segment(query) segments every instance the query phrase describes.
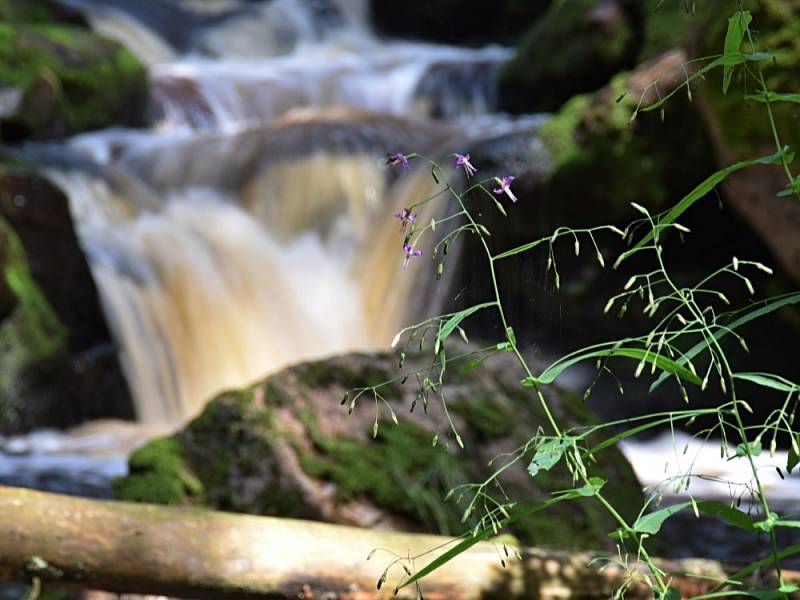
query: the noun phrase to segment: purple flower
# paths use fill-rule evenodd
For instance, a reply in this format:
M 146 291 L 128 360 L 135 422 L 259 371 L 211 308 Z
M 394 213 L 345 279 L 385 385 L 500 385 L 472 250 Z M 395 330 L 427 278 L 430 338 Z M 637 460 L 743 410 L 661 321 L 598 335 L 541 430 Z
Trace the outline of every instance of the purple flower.
M 417 217 L 417 213 L 412 213 L 409 209 L 405 208 L 400 212 L 393 215 L 401 221 L 401 225 L 400 230 L 401 232 L 405 231 L 406 227 L 414 224 Z
M 414 249 L 410 244 L 406 243 L 403 246 L 404 258 L 402 268 L 406 269 L 412 257 L 417 257 L 422 255 L 422 251 Z
M 409 170 L 409 160 L 403 153 L 397 153 L 388 155 L 386 161 L 386 165 L 394 166 L 401 165 L 405 170 Z
M 510 187 L 515 178 L 514 176 L 507 176 L 501 178 L 495 177 L 499 187 L 492 190 L 495 194 L 500 195 L 504 193 L 512 200 L 512 202 L 516 203 L 518 199 L 511 190 Z
M 470 154 L 461 155 L 463 154 L 455 154 L 456 159 L 455 163 L 457 167 L 462 166 L 466 172 L 467 178 L 473 175 L 478 171 L 470 162 Z

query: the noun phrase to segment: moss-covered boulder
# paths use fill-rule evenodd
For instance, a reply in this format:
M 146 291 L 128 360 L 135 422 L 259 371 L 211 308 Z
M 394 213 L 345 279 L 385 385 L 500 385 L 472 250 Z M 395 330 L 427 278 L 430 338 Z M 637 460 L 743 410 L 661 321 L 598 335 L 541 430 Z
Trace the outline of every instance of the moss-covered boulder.
M 617 0 L 575 0 L 570 2 L 554 2 L 544 16 L 527 32 L 517 48 L 516 55 L 503 66 L 500 73 L 500 98 L 502 107 L 508 111 L 525 113 L 554 110 L 573 95 L 596 90 L 607 82 L 612 75 L 633 65 L 641 47 L 642 39 L 641 8 L 637 1 Z
M 486 466 L 494 456 L 517 449 L 546 425 L 532 394 L 519 386 L 520 374 L 511 354 L 504 353 L 487 361 L 482 367 L 460 374 L 464 361 L 449 362 L 443 391 L 454 426 L 464 442 L 464 450 L 457 445 L 438 397 L 420 397 L 415 375 L 402 379 L 395 354 L 353 355 L 291 367 L 248 389 L 222 394 L 209 403 L 203 413 L 172 437 L 154 441 L 131 455 L 129 475 L 115 483 L 119 499 L 210 506 L 218 509 L 259 514 L 301 517 L 351 524 L 460 533 L 476 521 L 460 522 L 465 503 L 458 493 L 445 502 L 446 493 L 457 485 L 484 480 L 502 461 Z M 554 507 L 552 511 L 520 521 L 514 531 L 530 543 L 574 547 L 607 547 L 607 533 L 614 525 L 598 504 L 583 501 Z M 608 494 L 627 516 L 634 515 L 642 498 L 638 482 L 620 451 L 612 448 L 598 455 L 597 473 L 608 479 Z M 501 477 L 504 491 L 513 499 L 528 499 L 573 486 L 570 474 L 561 467 L 532 479 L 525 471 L 531 453 L 527 454 Z M 569 428 L 588 423 L 592 417 L 580 398 L 556 389 L 547 395 L 559 421 Z M 361 395 L 351 416 L 342 399 L 347 391 L 389 380 L 378 401 L 369 390 Z M 402 369 L 411 372 L 429 366 L 430 358 L 409 356 Z M 394 424 L 389 407 L 398 419 Z
M 146 98 L 146 71 L 132 54 L 113 41 L 100 37 L 81 27 L 48 23 L 18 23 L 0 22 L 0 140 L 10 142 L 31 138 L 38 139 L 66 136 L 73 133 L 115 125 L 136 125 L 142 123 Z
M 0 432 L 17 432 L 40 426 L 63 426 L 102 416 L 133 417 L 132 404 L 102 312 L 93 279 L 75 233 L 66 196 L 50 182 L 27 167 L 0 167 L 0 267 L 2 274 L 0 324 Z
M 761 85 L 753 68 L 736 67 L 727 94 L 722 91 L 722 68 L 710 71 L 700 84 L 704 97 L 709 103 L 709 116 L 720 135 L 720 142 L 725 146 L 723 150 L 731 159 L 748 158 L 760 149 L 774 145 L 769 119 L 763 103 L 752 101 L 746 97 L 755 93 Z M 741 51 L 765 50 L 773 53 L 774 59 L 760 62 L 769 91 L 780 93 L 797 93 L 800 87 L 800 0 L 765 0 L 758 2 L 744 2 L 742 6 L 752 14 L 755 48 L 745 39 Z M 717 10 L 709 14 L 698 24 L 689 45 L 693 58 L 721 54 L 729 17 L 737 9 L 735 5 L 725 10 Z M 798 124 L 797 104 L 793 102 L 773 102 L 772 110 L 783 142 L 795 149 L 800 148 L 800 128 Z

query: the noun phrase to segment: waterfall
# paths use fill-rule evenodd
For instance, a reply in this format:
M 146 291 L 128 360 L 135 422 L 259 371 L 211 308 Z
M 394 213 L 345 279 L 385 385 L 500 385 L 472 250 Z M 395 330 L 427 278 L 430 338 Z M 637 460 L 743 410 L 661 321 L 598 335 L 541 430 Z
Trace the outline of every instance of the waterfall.
M 494 116 L 496 71 L 509 52 L 501 48 L 468 49 L 378 40 L 368 29 L 364 0 L 345 0 L 196 3 L 189 0 L 157 0 L 151 13 L 133 0 L 61 0 L 84 13 L 96 28 L 123 41 L 151 64 L 151 128 L 143 131 L 110 130 L 78 136 L 39 157 L 51 176 L 67 191 L 82 243 L 97 283 L 107 320 L 120 349 L 121 362 L 142 422 L 175 424 L 197 413 L 205 401 L 221 390 L 245 385 L 291 363 L 352 350 L 385 347 L 406 317 L 437 302 L 418 274 L 431 268 L 429 247 L 423 244 L 424 257 L 402 272 L 401 241 L 393 213 L 430 193 L 434 184 L 427 169 L 403 173 L 384 165 L 386 152 L 416 150 L 440 157 L 509 123 L 502 115 Z M 420 212 L 420 219 L 439 218 L 447 207 L 430 205 Z

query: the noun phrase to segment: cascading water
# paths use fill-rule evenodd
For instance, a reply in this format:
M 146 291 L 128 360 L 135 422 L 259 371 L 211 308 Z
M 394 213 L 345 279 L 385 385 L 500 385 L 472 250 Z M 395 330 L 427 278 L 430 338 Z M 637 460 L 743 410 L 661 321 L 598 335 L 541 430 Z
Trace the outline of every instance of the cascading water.
M 351 0 L 312 3 L 293 0 L 205 5 L 202 13 L 190 0 L 157 1 L 160 23 L 145 20 L 140 6 L 127 0 L 65 0 L 109 35 L 117 36 L 152 63 L 151 129 L 147 131 L 108 131 L 81 136 L 56 149 L 58 160 L 41 159 L 70 197 L 79 232 L 99 289 L 107 319 L 120 348 L 121 360 L 141 421 L 174 425 L 197 412 L 205 401 L 224 388 L 241 386 L 290 363 L 344 351 L 385 346 L 402 320 L 412 308 L 413 268 L 396 284 L 390 278 L 402 262 L 391 214 L 430 188 L 429 175 L 400 179 L 382 164 L 386 151 L 412 149 L 438 154 L 505 121 L 500 117 L 485 119 L 494 107 L 495 76 L 508 51 L 497 47 L 474 50 L 377 40 L 368 30 L 363 1 Z M 473 117 L 468 136 L 451 125 L 466 116 Z M 170 23 L 182 20 L 193 27 L 179 31 Z

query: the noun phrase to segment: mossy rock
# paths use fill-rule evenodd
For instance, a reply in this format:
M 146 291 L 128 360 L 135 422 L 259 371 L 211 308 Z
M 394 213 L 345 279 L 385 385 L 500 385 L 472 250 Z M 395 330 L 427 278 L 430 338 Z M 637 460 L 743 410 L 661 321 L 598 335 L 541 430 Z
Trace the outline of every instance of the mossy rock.
M 501 105 L 506 110 L 525 113 L 554 110 L 573 95 L 596 90 L 602 86 L 617 72 L 632 67 L 641 47 L 641 12 L 637 2 L 622 0 L 574 0 L 569 2 L 554 2 L 544 16 L 527 32 L 517 48 L 515 56 L 502 67 L 499 80 Z
M 727 94 L 722 91 L 722 69 L 716 69 L 708 73 L 702 84 L 703 94 L 710 108 L 709 118 L 716 122 L 712 125 L 719 130 L 727 159 L 732 160 L 754 157 L 756 153 L 769 149 L 775 150 L 771 127 L 765 105 L 748 99 L 747 95 L 754 94 L 761 86 L 753 76 L 746 76 L 743 67 L 736 67 Z M 800 88 L 800 0 L 762 0 L 743 3 L 743 7 L 751 12 L 753 19 L 751 25 L 758 50 L 765 50 L 774 54 L 774 59 L 760 62 L 769 91 L 781 93 L 797 93 Z M 697 57 L 721 54 L 729 17 L 737 9 L 728 5 L 727 10 L 719 10 L 705 19 L 694 34 L 691 47 L 692 54 Z M 781 141 L 797 151 L 800 146 L 797 103 L 775 102 L 771 106 Z M 745 53 L 752 50 L 746 40 L 742 48 Z
M 58 24 L 18 24 L 0 23 L 0 91 L 3 100 L 0 115 L 0 139 L 8 142 L 31 138 L 36 139 L 66 136 L 78 132 L 116 125 L 136 125 L 142 123 L 146 98 L 147 79 L 145 70 L 133 55 L 115 42 L 98 36 L 83 28 Z
M 129 475 L 116 483 L 118 498 L 125 500 L 178 503 L 256 514 L 311 518 L 370 527 L 377 526 L 455 534 L 475 525 L 474 515 L 462 522 L 465 498 L 445 500 L 448 491 L 459 485 L 486 479 L 492 471 L 487 462 L 497 455 L 520 447 L 547 423 L 537 409 L 532 392 L 519 387 L 520 376 L 512 355 L 502 352 L 477 369 L 459 373 L 463 360 L 451 362 L 443 389 L 450 417 L 465 447 L 460 449 L 438 398 L 422 399 L 415 385 L 398 377 L 397 354 L 353 355 L 299 365 L 272 376 L 249 389 L 225 393 L 211 401 L 202 413 L 174 436 L 153 442 L 132 455 Z M 610 546 L 606 535 L 614 526 L 600 506 L 588 500 L 554 506 L 551 511 L 522 520 L 513 530 L 526 541 L 543 545 L 598 548 Z M 642 493 L 631 468 L 616 448 L 598 454 L 598 473 L 609 479 L 608 495 L 624 515 L 634 516 L 641 504 Z M 533 479 L 525 472 L 530 452 L 502 476 L 503 488 L 512 498 L 526 499 L 573 486 L 569 472 L 558 467 Z M 591 414 L 581 399 L 561 390 L 545 391 L 556 417 L 568 429 L 588 424 Z M 395 378 L 377 400 L 369 390 L 360 395 L 350 416 L 348 412 L 357 390 Z M 404 369 L 425 369 L 426 357 L 414 354 L 405 358 Z
M 25 431 L 34 427 L 72 425 L 87 419 L 105 417 L 133 418 L 133 407 L 102 312 L 93 278 L 75 232 L 67 198 L 60 190 L 22 161 L 6 161 L 6 166 L 0 168 L 0 303 L 4 308 L 0 317 L 0 430 L 4 433 Z

